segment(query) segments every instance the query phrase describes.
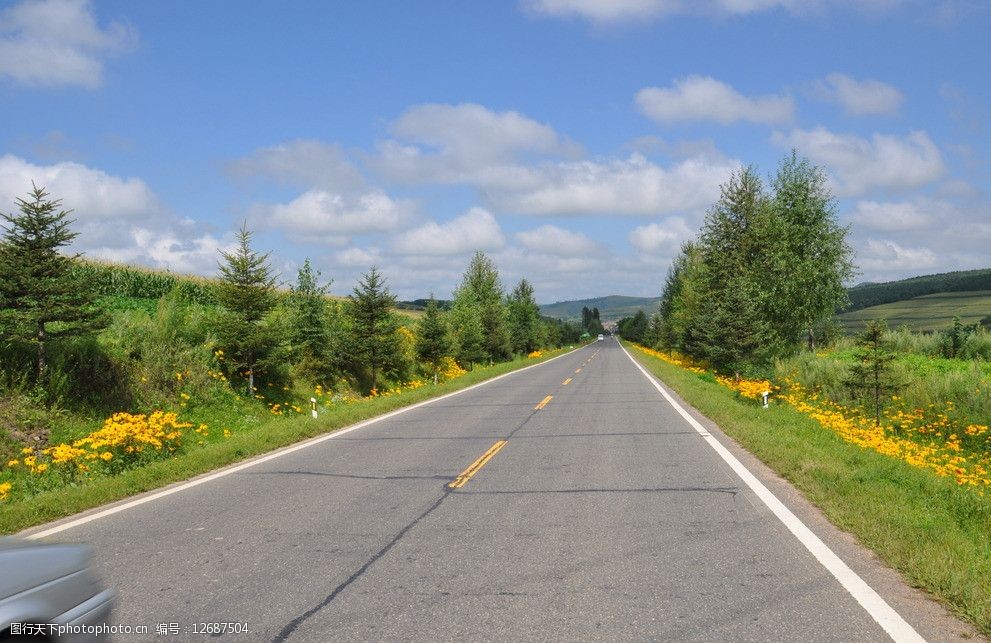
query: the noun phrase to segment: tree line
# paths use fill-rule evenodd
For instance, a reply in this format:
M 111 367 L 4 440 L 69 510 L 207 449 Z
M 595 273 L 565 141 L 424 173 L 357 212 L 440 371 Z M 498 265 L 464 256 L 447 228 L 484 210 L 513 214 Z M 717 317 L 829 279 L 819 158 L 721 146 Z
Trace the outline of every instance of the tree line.
M 835 200 L 828 189 L 825 172 L 793 153 L 783 160 L 767 186 L 753 166 L 736 171 L 720 189 L 720 199 L 708 210 L 697 239 L 684 243 L 668 272 L 657 311 L 650 318 L 643 311 L 620 322 L 620 333 L 626 338 L 661 348 L 678 350 L 730 373 L 769 364 L 774 358 L 796 352 L 803 346 L 812 349 L 832 332 L 831 316 L 848 303 L 846 284 L 854 277 L 853 252 L 847 241 L 848 229 L 837 222 Z
M 477 364 L 500 361 L 578 340 L 578 328 L 540 316 L 532 284 L 525 277 L 506 293 L 496 266 L 482 251 L 474 254 L 446 311 L 431 297 L 422 316 L 415 321 L 396 312 L 396 299 L 380 271 L 372 266 L 344 300 L 329 297 L 330 282 L 305 259 L 288 291 L 280 287 L 268 253 L 254 249 L 252 232 L 242 225 L 233 250 L 219 254 L 217 279 L 206 286 L 198 283 L 194 305 L 210 309 L 207 343 L 222 357 L 226 376 L 249 393 L 258 388 L 260 381 L 327 383 L 344 382 L 364 393 L 416 377 L 435 376 L 453 362 L 468 370 Z M 103 302 L 107 292 L 81 262 L 80 255 L 65 252 L 77 235 L 71 228 L 70 212 L 40 187 L 34 187 L 26 198 L 16 200 L 16 213 L 0 213 L 0 349 L 33 352 L 31 371 L 19 374 L 41 386 L 61 375 L 51 372 L 47 356 L 51 347 L 71 338 L 94 337 L 110 324 L 112 316 Z M 163 299 L 184 294 L 178 282 Z M 209 304 L 201 303 L 203 287 L 209 288 Z M 4 371 L 12 370 L 8 359 Z

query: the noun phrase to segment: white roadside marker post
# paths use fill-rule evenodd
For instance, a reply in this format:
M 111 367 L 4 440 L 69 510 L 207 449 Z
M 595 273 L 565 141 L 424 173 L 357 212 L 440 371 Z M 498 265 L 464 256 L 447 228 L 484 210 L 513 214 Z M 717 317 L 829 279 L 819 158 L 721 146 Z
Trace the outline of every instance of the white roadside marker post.
M 763 401 L 763 408 L 767 409 L 769 405 L 768 404 L 768 397 L 770 393 L 770 391 L 765 391 L 762 393 Z
M 310 398 L 311 408 L 311 412 L 312 418 L 317 419 L 318 415 L 316 407 L 316 399 L 312 397 Z

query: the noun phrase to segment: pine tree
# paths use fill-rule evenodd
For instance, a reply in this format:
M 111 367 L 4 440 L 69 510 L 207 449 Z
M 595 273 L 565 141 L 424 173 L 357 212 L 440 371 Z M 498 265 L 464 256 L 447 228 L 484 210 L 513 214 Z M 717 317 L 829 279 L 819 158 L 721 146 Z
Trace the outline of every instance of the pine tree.
M 363 276 L 348 298 L 349 302 L 346 311 L 349 318 L 353 342 L 353 353 L 359 364 L 370 371 L 370 390 L 378 390 L 378 376 L 382 371 L 396 362 L 400 352 L 396 332 L 399 325 L 392 311 L 397 301 L 375 266 Z
M 535 300 L 533 287 L 524 277 L 510 295 L 508 301 L 508 317 L 510 334 L 514 352 L 528 354 L 541 346 L 543 341 L 539 307 Z
M 888 328 L 883 321 L 871 320 L 862 334 L 858 338 L 858 347 L 854 354 L 855 361 L 850 370 L 846 383 L 853 391 L 855 395 L 864 399 L 872 406 L 875 418 L 875 425 L 879 426 L 885 399 L 900 389 L 901 385 L 894 376 L 891 366 L 896 356 L 884 338 Z
M 253 393 L 256 371 L 279 343 L 278 331 L 266 322 L 266 317 L 276 304 L 275 289 L 276 279 L 269 264 L 270 253 L 260 254 L 251 248 L 252 233 L 243 224 L 236 235 L 238 246 L 232 253 L 221 251 L 223 261 L 218 264 L 220 276 L 216 291 L 216 298 L 221 310 L 214 326 L 220 344 L 236 368 L 246 370 L 249 395 Z
M 451 313 L 455 337 L 457 345 L 458 362 L 469 369 L 476 363 L 486 358 L 484 330 L 479 309 L 473 301 L 455 301 L 455 305 Z
M 298 271 L 296 284 L 292 287 L 288 303 L 291 311 L 291 342 L 298 361 L 322 372 L 327 372 L 327 352 L 329 348 L 328 315 L 327 293 L 331 283 L 320 284 L 321 273 L 314 270 L 308 257 Z
M 429 364 L 436 377 L 441 360 L 451 354 L 452 346 L 450 331 L 446 322 L 440 311 L 433 294 L 431 294 L 424 315 L 419 321 L 416 348 L 419 359 Z
M 465 273 L 461 284 L 455 294 L 454 307 L 470 305 L 477 310 L 482 327 L 483 346 L 486 356 L 492 359 L 503 359 L 509 356 L 511 349 L 504 293 L 497 269 L 491 260 L 478 250 L 473 257 Z
M 91 287 L 74 276 L 71 269 L 79 254 L 67 256 L 58 251 L 70 244 L 77 234 L 69 229 L 74 220 L 68 218 L 71 211 L 61 209 L 61 200 L 51 200 L 44 188 L 33 185 L 28 199 L 16 199 L 19 214 L 0 213 L 7 225 L 3 225 L 4 237 L 0 244 L 0 334 L 5 339 L 17 339 L 36 343 L 36 375 L 40 381 L 46 370 L 46 348 L 48 343 L 59 338 L 94 333 L 105 324 L 105 318 L 95 305 L 95 296 Z
M 762 279 L 764 246 L 770 241 L 765 238 L 765 219 L 768 209 L 762 185 L 755 169 L 748 167 L 733 175 L 721 189 L 720 199 L 707 213 L 699 241 L 701 268 L 698 273 L 705 296 L 699 300 L 698 318 L 695 323 L 696 339 L 693 354 L 710 361 L 717 369 L 737 372 L 749 363 L 765 361 L 772 352 L 770 327 L 761 305 L 761 298 L 770 286 Z

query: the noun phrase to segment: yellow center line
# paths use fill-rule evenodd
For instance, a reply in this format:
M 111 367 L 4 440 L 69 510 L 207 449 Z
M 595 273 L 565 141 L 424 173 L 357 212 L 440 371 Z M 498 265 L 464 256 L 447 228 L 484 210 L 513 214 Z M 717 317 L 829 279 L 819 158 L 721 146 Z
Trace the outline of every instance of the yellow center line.
M 563 381 L 562 385 L 567 385 L 573 380 L 570 377 Z
M 580 366 L 575 372 L 576 374 L 581 372 L 582 368 Z
M 541 410 L 553 399 L 553 395 L 547 395 L 533 410 Z
M 499 440 L 451 482 L 447 486 L 452 489 L 461 488 L 493 457 L 507 444 L 506 440 Z

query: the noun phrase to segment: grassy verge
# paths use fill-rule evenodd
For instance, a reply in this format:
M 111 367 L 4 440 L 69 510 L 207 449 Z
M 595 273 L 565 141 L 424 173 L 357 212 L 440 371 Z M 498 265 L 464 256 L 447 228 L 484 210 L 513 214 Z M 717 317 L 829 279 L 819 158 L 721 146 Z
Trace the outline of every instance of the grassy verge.
M 749 400 L 741 400 L 734 392 L 699 375 L 650 356 L 629 345 L 631 352 L 641 363 L 741 445 L 798 488 L 839 527 L 851 533 L 916 586 L 927 590 L 960 616 L 976 625 L 986 635 L 991 635 L 991 500 L 981 498 L 950 480 L 844 441 L 809 417 L 789 407 L 774 405 L 765 411 Z
M 98 478 L 78 486 L 61 488 L 41 493 L 28 499 L 0 504 L 0 534 L 8 534 L 182 480 L 325 433 L 330 432 L 408 405 L 461 389 L 499 375 L 547 360 L 564 353 L 570 349 L 547 351 L 541 358 L 521 358 L 487 367 L 478 367 L 462 376 L 434 386 L 430 385 L 391 396 L 372 399 L 360 404 L 335 406 L 315 420 L 307 416 L 273 417 L 249 431 L 237 433 L 226 441 L 210 443 L 173 458 L 162 460 L 109 477 Z

